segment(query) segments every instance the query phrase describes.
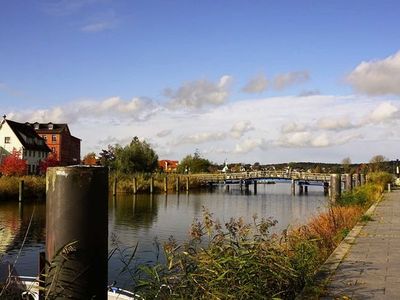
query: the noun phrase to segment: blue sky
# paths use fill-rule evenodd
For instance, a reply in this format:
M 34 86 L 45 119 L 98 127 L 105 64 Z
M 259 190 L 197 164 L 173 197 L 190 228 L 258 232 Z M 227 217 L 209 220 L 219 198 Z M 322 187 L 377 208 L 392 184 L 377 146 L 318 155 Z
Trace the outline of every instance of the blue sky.
M 376 153 L 395 159 L 399 136 L 393 130 L 398 118 L 400 75 L 399 2 L 391 1 L 170 1 L 47 0 L 43 1 L 2 1 L 0 13 L 0 102 L 4 113 L 18 121 L 68 122 L 74 134 L 82 138 L 83 154 L 90 151 L 98 152 L 109 143 L 126 143 L 134 135 L 149 140 L 163 158 L 180 159 L 197 148 L 214 161 L 272 162 L 310 160 L 337 161 L 348 156 L 355 161 L 365 161 Z M 290 122 L 294 124 L 290 130 L 286 128 Z M 385 146 L 373 147 L 378 142 Z

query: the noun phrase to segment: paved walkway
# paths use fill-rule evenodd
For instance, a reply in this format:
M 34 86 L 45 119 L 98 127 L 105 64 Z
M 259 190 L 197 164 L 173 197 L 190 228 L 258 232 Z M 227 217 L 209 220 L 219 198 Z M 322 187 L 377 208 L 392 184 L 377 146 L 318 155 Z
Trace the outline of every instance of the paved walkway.
M 375 211 L 372 216 L 373 220 L 368 222 L 361 230 L 360 234 L 356 238 L 354 243 L 332 277 L 330 282 L 327 287 L 326 296 L 320 298 L 322 299 L 400 299 L 400 191 L 396 190 L 391 193 L 385 194 L 385 199 L 378 204 Z

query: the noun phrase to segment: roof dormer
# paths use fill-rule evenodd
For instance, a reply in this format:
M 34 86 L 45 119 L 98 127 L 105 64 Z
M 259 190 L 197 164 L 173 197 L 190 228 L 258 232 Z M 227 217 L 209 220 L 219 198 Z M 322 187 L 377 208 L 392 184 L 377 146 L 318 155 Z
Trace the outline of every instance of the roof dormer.
M 39 125 L 41 125 L 37 122 L 36 121 L 33 125 L 34 129 L 37 130 L 39 129 Z
M 54 126 L 53 123 L 49 122 L 48 124 L 48 128 L 49 130 L 53 130 Z

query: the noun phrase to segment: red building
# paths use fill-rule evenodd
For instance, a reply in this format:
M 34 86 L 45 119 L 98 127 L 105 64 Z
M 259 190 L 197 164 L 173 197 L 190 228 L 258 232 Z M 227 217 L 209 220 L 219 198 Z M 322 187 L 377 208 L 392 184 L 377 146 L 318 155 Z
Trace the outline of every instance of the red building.
M 178 165 L 179 162 L 174 160 L 160 160 L 159 162 L 158 160 L 159 168 L 161 169 L 165 172 L 167 173 L 176 172 Z
M 60 124 L 51 123 L 40 123 L 36 122 L 30 124 L 38 134 L 40 136 L 45 140 L 47 145 L 60 163 L 62 165 L 72 165 L 80 163 L 80 155 L 81 139 L 78 138 L 71 135 L 68 125 L 64 123 Z

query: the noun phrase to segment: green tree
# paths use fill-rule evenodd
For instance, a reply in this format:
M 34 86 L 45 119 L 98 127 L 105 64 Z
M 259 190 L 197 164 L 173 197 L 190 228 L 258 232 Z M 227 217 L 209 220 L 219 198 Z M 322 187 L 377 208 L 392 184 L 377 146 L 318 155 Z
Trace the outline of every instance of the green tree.
M 376 155 L 372 157 L 369 162 L 369 167 L 370 171 L 374 172 L 383 171 L 384 165 L 384 163 L 387 159 L 382 155 Z
M 120 172 L 128 174 L 138 172 L 152 172 L 156 170 L 158 166 L 158 156 L 148 143 L 145 141 L 140 141 L 136 135 L 132 140 L 130 144 L 124 147 L 116 145 L 114 149 L 115 161 L 115 169 Z
M 351 161 L 350 157 L 347 157 L 343 159 L 341 163 L 344 171 L 346 173 L 350 173 L 351 169 Z
M 201 156 L 198 150 L 197 149 L 193 155 L 187 155 L 187 156 L 183 158 L 178 167 L 178 172 L 181 173 L 185 173 L 190 171 L 192 173 L 210 172 L 213 168 L 213 163 L 209 161 L 209 160 L 202 157 Z

